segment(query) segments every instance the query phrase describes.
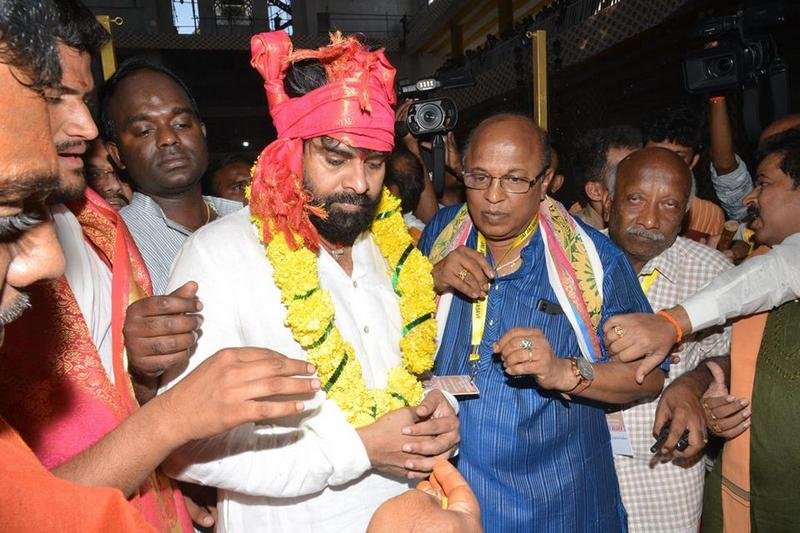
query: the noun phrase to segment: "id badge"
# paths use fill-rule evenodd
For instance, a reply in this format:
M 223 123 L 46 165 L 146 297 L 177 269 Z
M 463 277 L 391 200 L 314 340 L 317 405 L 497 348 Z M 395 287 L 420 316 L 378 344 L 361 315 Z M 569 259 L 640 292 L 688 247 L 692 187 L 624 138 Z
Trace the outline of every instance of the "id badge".
M 623 456 L 634 457 L 634 452 L 630 437 L 625 426 L 623 412 L 621 411 L 611 412 L 606 414 L 607 423 L 611 438 L 612 451 L 614 455 L 619 455 Z
M 423 381 L 423 385 L 426 390 L 440 389 L 448 392 L 457 397 L 470 397 L 479 395 L 479 390 L 472 379 L 467 375 L 452 375 L 448 376 L 434 376 L 427 380 Z

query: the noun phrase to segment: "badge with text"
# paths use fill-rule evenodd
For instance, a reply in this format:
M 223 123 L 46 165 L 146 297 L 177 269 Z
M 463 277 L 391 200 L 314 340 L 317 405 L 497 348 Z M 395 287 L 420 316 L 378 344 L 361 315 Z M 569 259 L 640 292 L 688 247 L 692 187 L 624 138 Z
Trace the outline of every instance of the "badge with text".
M 430 390 L 437 389 L 446 391 L 457 397 L 475 396 L 479 396 L 479 390 L 472 379 L 467 375 L 451 375 L 449 376 L 434 376 L 427 380 L 423 381 L 423 385 L 426 390 Z
M 634 453 L 630 437 L 625 427 L 624 419 L 622 411 L 615 412 L 606 414 L 607 422 L 611 438 L 612 451 L 614 455 L 619 455 L 633 457 Z

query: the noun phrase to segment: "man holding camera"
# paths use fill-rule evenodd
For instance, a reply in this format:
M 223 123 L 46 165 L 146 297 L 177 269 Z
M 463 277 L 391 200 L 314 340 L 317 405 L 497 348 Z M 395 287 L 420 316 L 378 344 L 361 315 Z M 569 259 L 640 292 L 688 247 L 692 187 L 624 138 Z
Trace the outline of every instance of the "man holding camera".
M 500 114 L 483 121 L 473 133 L 465 152 L 466 205 L 442 209 L 426 228 L 419 246 L 434 261 L 434 283 L 440 298 L 437 318 L 443 329 L 435 370 L 438 375 L 451 375 L 453 382 L 473 387 L 472 397 L 461 402 L 462 440 L 457 464 L 480 501 L 486 531 L 619 531 L 625 529 L 625 515 L 614 470 L 609 426 L 599 403 L 626 403 L 659 394 L 665 375 L 653 372 L 643 385 L 636 385 L 633 366 L 608 360 L 600 347 L 602 323 L 614 314 L 632 309 L 651 311 L 625 256 L 602 235 L 574 220 L 561 205 L 545 196 L 552 174 L 548 136 L 525 116 Z

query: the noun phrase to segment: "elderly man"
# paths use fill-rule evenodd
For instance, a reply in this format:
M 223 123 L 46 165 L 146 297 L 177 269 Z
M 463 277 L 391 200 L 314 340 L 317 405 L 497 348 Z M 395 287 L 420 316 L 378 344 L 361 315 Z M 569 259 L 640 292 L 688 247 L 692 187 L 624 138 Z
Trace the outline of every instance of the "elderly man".
M 630 155 L 621 162 L 609 182 L 610 203 L 609 236 L 627 254 L 654 311 L 670 307 L 681 301 L 731 266 L 724 254 L 678 235 L 682 221 L 691 202 L 693 181 L 690 169 L 676 153 L 662 148 L 645 148 Z M 702 506 L 702 491 L 705 474 L 703 463 L 697 455 L 684 462 L 662 462 L 650 452 L 653 436 L 660 434 L 662 419 L 655 424 L 657 401 L 652 399 L 626 405 L 621 413 L 632 441 L 632 456 L 615 455 L 615 464 L 631 532 L 697 532 Z M 691 369 L 707 358 L 727 355 L 730 344 L 729 332 L 712 331 L 683 340 L 679 363 L 672 366 L 667 383 Z M 687 420 L 675 413 L 669 413 L 672 426 L 681 433 L 688 428 L 691 451 L 702 449 L 705 442 L 705 422 L 697 416 Z M 682 457 L 684 451 L 676 450 L 675 455 Z
M 426 228 L 420 246 L 433 259 L 435 287 L 441 296 L 437 318 L 444 327 L 436 364 L 436 374 L 459 375 L 462 382 L 472 377 L 477 396 L 461 402 L 462 440 L 457 464 L 479 499 L 486 531 L 577 530 L 624 531 L 626 521 L 613 464 L 609 427 L 599 402 L 624 403 L 659 394 L 664 373 L 652 373 L 642 387 L 633 380 L 634 367 L 606 360 L 599 332 L 609 316 L 632 309 L 651 311 L 625 255 L 601 234 L 576 222 L 563 207 L 544 195 L 552 175 L 546 134 L 525 116 L 497 115 L 482 122 L 473 132 L 465 152 L 466 205 L 442 209 Z
M 121 178 L 113 163 L 102 139 L 97 138 L 89 144 L 84 158 L 87 185 L 101 196 L 117 211 L 129 204 L 133 193 L 129 184 Z
M 334 34 L 332 44 L 319 50 L 294 50 L 284 31 L 254 35 L 251 44 L 254 65 L 262 75 L 278 139 L 263 151 L 255 171 L 249 206 L 192 234 L 176 259 L 169 287 L 197 280 L 204 316 L 203 331 L 187 369 L 200 364 L 220 346 L 262 346 L 315 363 L 324 391 L 308 400 L 309 412 L 269 425 L 244 424 L 225 435 L 186 446 L 170 459 L 168 471 L 181 480 L 219 487 L 220 526 L 226 530 L 251 531 L 268 528 L 278 531 L 363 531 L 380 503 L 406 490 L 409 478 L 425 477 L 437 461 L 449 456 L 458 440 L 458 422 L 451 404 L 436 390 L 424 397 L 416 376 L 432 366 L 435 345 L 434 296 L 429 262 L 415 249 L 404 226 L 398 200 L 382 190 L 386 162 L 394 143 L 393 72 L 382 51 L 370 52 L 354 38 Z M 181 372 L 167 371 L 166 386 L 170 388 Z
M 800 525 L 798 492 L 796 488 L 796 475 L 800 466 L 796 449 L 800 431 L 796 370 L 797 348 L 800 344 L 797 325 L 800 305 L 796 300 L 784 303 L 772 311 L 752 315 L 734 322 L 731 356 L 717 365 L 710 363 L 682 376 L 664 391 L 662 402 L 681 404 L 695 416 L 705 416 L 707 425 L 714 434 L 727 438 L 723 451 L 706 483 L 702 531 L 796 531 Z M 767 140 L 760 151 L 756 187 L 744 200 L 760 213 L 753 224 L 758 242 L 772 247 L 800 233 L 800 132 L 790 131 Z M 744 266 L 760 258 L 746 260 Z

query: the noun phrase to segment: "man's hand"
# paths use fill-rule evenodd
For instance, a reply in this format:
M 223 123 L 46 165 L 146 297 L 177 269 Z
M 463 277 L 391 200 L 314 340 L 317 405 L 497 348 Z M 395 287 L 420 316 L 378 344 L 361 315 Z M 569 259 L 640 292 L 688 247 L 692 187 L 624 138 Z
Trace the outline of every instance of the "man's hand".
M 547 339 L 539 329 L 531 328 L 514 328 L 505 333 L 493 346 L 494 352 L 500 354 L 506 372 L 511 376 L 530 375 L 535 377 L 539 386 L 546 390 L 565 391 L 573 389 L 577 382 L 569 360 L 556 357 Z
M 725 374 L 721 367 L 713 362 L 706 362 L 707 366 L 714 379 L 712 383 L 704 394 L 701 402 L 703 409 L 705 423 L 714 435 L 729 439 L 737 437 L 750 427 L 751 422 L 750 417 L 749 401 L 744 398 L 737 398 L 729 394 L 725 379 Z
M 184 364 L 188 359 L 190 350 L 197 340 L 202 322 L 202 317 L 197 313 L 203 308 L 196 296 L 198 285 L 193 282 L 188 282 L 168 295 L 149 297 L 136 301 L 128 307 L 123 332 L 129 364 L 129 370 L 134 381 L 149 391 L 139 398 L 140 402 L 149 400 L 155 393 L 159 379 L 165 370 L 175 365 Z
M 451 457 L 460 441 L 459 428 L 459 421 L 453 407 L 441 391 L 433 390 L 427 394 L 421 403 L 413 409 L 415 417 L 421 420 L 415 424 L 403 427 L 401 431 L 403 435 L 418 436 L 428 436 L 428 440 L 415 440 L 403 443 L 401 447 L 402 451 L 419 456 L 414 459 L 407 460 L 404 466 L 409 471 L 408 478 L 424 478 L 430 473 L 430 465 L 440 461 L 446 460 Z
M 691 458 L 702 452 L 707 442 L 707 436 L 705 420 L 698 392 L 692 388 L 690 384 L 680 380 L 675 380 L 662 393 L 657 407 L 653 429 L 653 436 L 658 437 L 663 426 L 668 423 L 670 424 L 669 434 L 658 453 L 665 457 L 678 458 Z M 689 431 L 689 446 L 681 452 L 675 448 L 685 430 Z
M 642 384 L 647 373 L 660 366 L 669 353 L 676 341 L 676 331 L 672 324 L 665 318 L 656 314 L 648 313 L 637 313 L 633 314 L 616 315 L 608 319 L 604 325 L 604 339 L 610 355 L 623 362 L 628 362 L 644 358 L 636 372 L 636 382 Z
M 413 154 L 419 158 L 421 157 L 419 141 L 409 132 L 402 137 L 402 141 L 406 148 Z M 395 114 L 395 121 L 398 122 L 406 123 L 409 108 L 413 104 L 413 100 L 407 99 L 397 107 Z
M 495 278 L 494 270 L 483 255 L 472 249 L 465 246 L 460 246 L 451 252 L 443 259 L 434 265 L 432 273 L 434 280 L 434 288 L 438 295 L 451 290 L 457 291 L 472 299 L 486 297 L 490 286 L 488 281 Z
M 422 481 L 417 488 L 389 500 L 378 508 L 368 526 L 368 533 L 404 533 L 414 531 L 456 532 L 463 533 L 481 533 L 480 512 L 478 501 L 465 480 L 452 464 L 446 461 L 441 461 L 435 465 L 430 481 Z
M 415 477 L 413 472 L 409 472 L 406 465 L 413 461 L 416 470 L 431 472 L 434 460 L 428 464 L 417 455 L 406 452 L 403 448 L 409 445 L 431 440 L 430 436 L 415 436 L 403 435 L 402 429 L 414 425 L 418 420 L 412 408 L 405 407 L 386 413 L 373 423 L 357 429 L 359 435 L 364 445 L 373 468 L 385 474 L 401 478 Z
M 285 417 L 300 412 L 305 409 L 303 400 L 307 399 L 320 388 L 319 380 L 297 377 L 313 375 L 315 368 L 306 362 L 288 358 L 274 351 L 258 348 L 232 348 L 222 350 L 206 360 L 173 387 L 153 400 L 163 407 L 165 419 L 170 420 L 179 445 L 197 439 L 207 438 L 227 431 L 245 423 Z

